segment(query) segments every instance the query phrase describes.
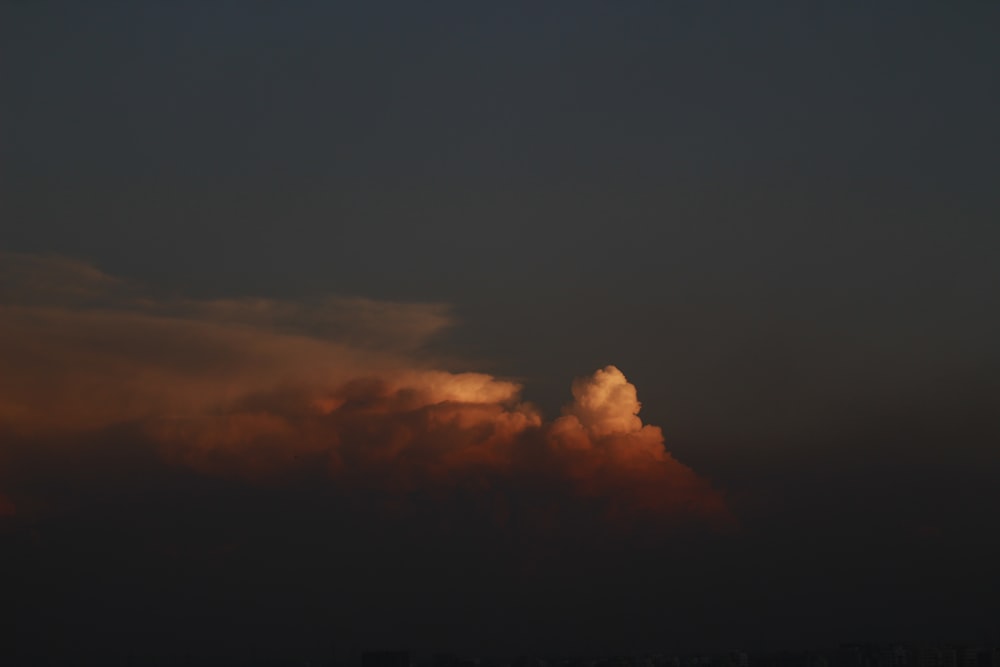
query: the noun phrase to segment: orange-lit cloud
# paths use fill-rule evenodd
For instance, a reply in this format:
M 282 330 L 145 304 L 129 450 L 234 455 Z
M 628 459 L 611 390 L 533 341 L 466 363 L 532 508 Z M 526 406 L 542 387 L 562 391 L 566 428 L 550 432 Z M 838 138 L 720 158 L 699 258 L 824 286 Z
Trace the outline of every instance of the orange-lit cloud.
M 548 422 L 520 397 L 520 385 L 484 374 L 442 371 L 420 357 L 425 342 L 452 323 L 448 308 L 439 304 L 398 304 L 356 299 L 330 299 L 305 305 L 266 300 L 155 300 L 85 264 L 59 259 L 11 256 L 0 303 L 0 428 L 22 444 L 42 435 L 72 445 L 80 436 L 125 423 L 137 429 L 165 460 L 209 474 L 273 481 L 301 469 L 319 467 L 338 485 L 397 494 L 420 490 L 476 489 L 484 493 L 526 478 L 564 492 L 566 503 L 589 502 L 613 519 L 693 517 L 724 521 L 728 515 L 721 493 L 666 451 L 660 428 L 641 424 L 636 388 L 612 365 L 573 383 L 573 400 L 558 419 Z

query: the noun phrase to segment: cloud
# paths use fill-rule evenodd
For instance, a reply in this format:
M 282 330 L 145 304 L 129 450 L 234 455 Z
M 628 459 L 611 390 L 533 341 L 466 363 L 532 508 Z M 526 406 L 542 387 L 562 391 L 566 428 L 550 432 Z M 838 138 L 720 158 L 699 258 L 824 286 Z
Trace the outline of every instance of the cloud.
M 567 505 L 584 505 L 612 520 L 695 518 L 724 522 L 729 516 L 721 493 L 666 451 L 661 429 L 641 423 L 636 388 L 613 365 L 572 383 L 573 399 L 560 418 L 546 422 L 535 407 L 520 400 L 520 385 L 485 374 L 443 370 L 421 351 L 433 337 L 454 323 L 447 307 L 440 304 L 406 304 L 337 297 L 306 304 L 269 300 L 221 300 L 155 299 L 84 264 L 56 258 L 17 258 L 8 267 L 0 313 L 0 430 L 24 446 L 41 438 L 56 439 L 65 448 L 93 441 L 104 430 L 126 425 L 137 434 L 135 446 L 151 446 L 164 461 L 206 474 L 277 484 L 304 470 L 319 470 L 346 493 L 359 489 L 395 496 L 455 490 L 491 496 L 490 506 L 501 507 L 528 484 Z
M 333 340 L 361 348 L 401 351 L 419 350 L 431 339 L 452 325 L 453 321 L 449 305 L 437 303 L 409 303 L 373 300 L 364 298 L 332 296 L 305 302 L 286 302 L 270 299 L 226 299 L 202 301 L 179 300 L 170 305 L 168 312 L 180 316 L 199 320 L 242 325 Z
M 577 482 L 577 489 L 585 495 L 606 497 L 609 502 L 607 513 L 618 518 L 643 514 L 675 515 L 688 514 L 723 517 L 727 512 L 723 497 L 691 469 L 675 460 L 665 449 L 662 431 L 658 426 L 643 425 L 638 415 L 641 406 L 635 388 L 617 367 L 608 366 L 589 377 L 577 379 L 572 386 L 574 400 L 564 411 L 565 415 L 554 421 L 548 431 L 549 442 L 560 458 L 564 472 Z
M 567 420 L 571 422 L 574 418 L 591 436 L 598 438 L 618 434 L 626 434 L 641 431 L 642 423 L 638 416 L 641 406 L 638 400 L 635 386 L 629 383 L 622 372 L 613 365 L 595 372 L 593 376 L 576 380 L 572 386 L 573 403 L 567 410 Z
M 448 308 L 441 304 L 408 304 L 335 297 L 305 304 L 259 299 L 208 300 L 154 299 L 90 266 L 72 260 L 5 253 L 0 258 L 3 269 L 0 297 L 0 425 L 16 432 L 61 432 L 102 428 L 115 423 L 157 417 L 199 414 L 221 409 L 242 397 L 284 386 L 328 387 L 361 376 L 383 377 L 418 367 L 413 354 L 435 335 L 452 324 Z
M 80 260 L 52 255 L 38 255 L 6 252 L 0 251 L 0 303 L 8 304 L 47 305 L 72 305 L 93 304 L 112 299 L 119 303 L 126 299 L 131 289 L 128 283 L 104 273 L 92 265 Z

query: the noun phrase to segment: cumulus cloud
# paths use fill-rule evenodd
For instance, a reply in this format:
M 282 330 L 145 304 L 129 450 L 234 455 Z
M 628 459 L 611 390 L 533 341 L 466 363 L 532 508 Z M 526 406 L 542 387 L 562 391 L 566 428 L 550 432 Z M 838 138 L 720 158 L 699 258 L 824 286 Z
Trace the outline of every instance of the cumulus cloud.
M 638 400 L 635 386 L 628 382 L 622 372 L 613 366 L 609 366 L 596 372 L 590 377 L 577 379 L 572 386 L 573 404 L 567 409 L 568 421 L 574 419 L 593 436 L 599 438 L 614 434 L 625 434 L 642 430 L 642 423 L 638 416 L 641 406 Z
M 0 431 L 12 435 L 8 442 L 30 443 L 37 437 L 57 438 L 68 448 L 107 429 L 128 424 L 165 462 L 209 474 L 276 483 L 302 469 L 319 470 L 346 492 L 358 488 L 393 495 L 429 490 L 463 489 L 496 496 L 497 504 L 523 480 L 547 486 L 567 504 L 586 503 L 610 519 L 700 517 L 718 521 L 728 516 L 721 493 L 666 451 L 661 429 L 641 422 L 636 389 L 613 365 L 572 383 L 572 400 L 560 418 L 546 422 L 534 406 L 521 401 L 519 384 L 485 374 L 441 370 L 419 353 L 433 336 L 453 324 L 449 309 L 441 304 L 405 304 L 336 297 L 306 305 L 272 300 L 217 300 L 153 299 L 87 265 L 62 259 L 19 257 L 8 266 L 0 306 Z M 79 281 L 79 291 L 60 283 Z

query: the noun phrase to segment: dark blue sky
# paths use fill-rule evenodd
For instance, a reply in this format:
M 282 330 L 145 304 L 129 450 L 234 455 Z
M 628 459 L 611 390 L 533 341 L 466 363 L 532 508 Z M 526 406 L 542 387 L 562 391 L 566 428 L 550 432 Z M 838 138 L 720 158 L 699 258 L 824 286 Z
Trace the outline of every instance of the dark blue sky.
M 503 373 L 522 376 L 551 412 L 563 401 L 565 378 L 616 362 L 644 390 L 651 415 L 696 431 L 687 414 L 742 434 L 757 402 L 867 402 L 869 392 L 934 391 L 938 377 L 996 368 L 998 201 L 997 8 L 984 4 L 946 8 L 934 3 L 811 7 L 668 3 L 382 6 L 210 2 L 200 3 L 5 4 L 2 55 L 3 246 L 10 250 L 64 254 L 94 262 L 108 272 L 195 296 L 305 296 L 330 293 L 453 303 L 465 322 L 453 335 Z
M 645 420 L 664 426 L 670 451 L 741 500 L 755 564 L 802 547 L 793 534 L 817 546 L 815 561 L 775 574 L 776 599 L 807 589 L 847 615 L 846 580 L 868 591 L 892 565 L 896 527 L 931 524 L 962 552 L 980 554 L 970 566 L 938 543 L 939 563 L 903 563 L 889 603 L 841 630 L 881 636 L 915 634 L 926 620 L 902 592 L 925 581 L 931 606 L 964 609 L 950 631 L 995 629 L 997 580 L 983 580 L 1000 545 L 981 536 L 1000 503 L 990 480 L 1000 468 L 996 416 L 1000 394 L 1000 223 L 1000 5 L 982 2 L 793 3 L 595 2 L 527 3 L 8 2 L 0 10 L 0 250 L 74 257 L 163 293 L 199 297 L 266 296 L 292 300 L 330 294 L 452 303 L 461 323 L 439 345 L 468 359 L 467 367 L 524 379 L 526 395 L 553 415 L 565 401 L 568 380 L 613 362 L 638 386 Z M 854 564 L 827 580 L 817 573 L 840 557 Z M 758 604 L 754 586 L 733 583 L 741 604 Z M 775 601 L 760 623 L 777 629 L 785 618 Z M 830 556 L 846 543 L 859 545 L 849 556 Z M 568 623 L 550 645 L 564 647 Z M 754 633 L 730 628 L 737 641 Z

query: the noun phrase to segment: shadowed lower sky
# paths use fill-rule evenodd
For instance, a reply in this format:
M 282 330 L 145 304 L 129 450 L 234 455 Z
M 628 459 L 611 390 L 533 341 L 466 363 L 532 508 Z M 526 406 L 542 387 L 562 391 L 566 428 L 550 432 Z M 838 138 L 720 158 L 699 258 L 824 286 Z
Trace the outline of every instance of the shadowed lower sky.
M 996 516 L 1000 513 L 1000 299 L 998 9 L 989 3 L 524 3 L 220 3 L 0 3 L 0 578 L 17 615 L 15 651 L 50 653 L 328 654 L 382 645 L 486 653 L 607 651 L 926 638 L 999 642 Z

